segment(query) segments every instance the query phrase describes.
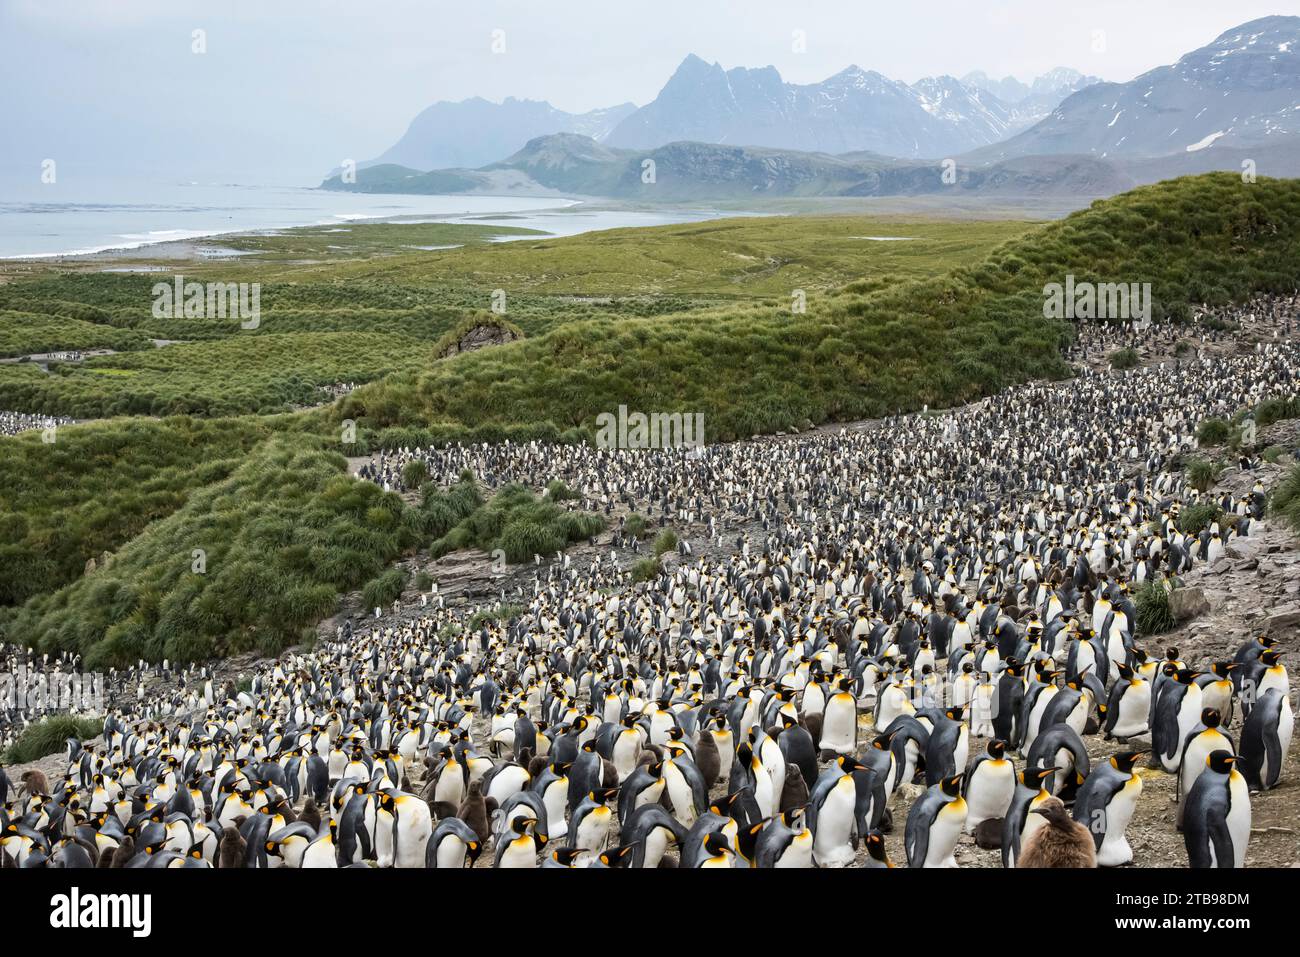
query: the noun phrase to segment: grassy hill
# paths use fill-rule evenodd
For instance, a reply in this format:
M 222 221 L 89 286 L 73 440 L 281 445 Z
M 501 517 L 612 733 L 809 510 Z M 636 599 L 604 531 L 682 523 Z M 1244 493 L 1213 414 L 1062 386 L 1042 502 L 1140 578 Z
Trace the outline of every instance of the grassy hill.
M 397 374 L 350 394 L 334 414 L 376 427 L 452 424 L 469 428 L 549 423 L 557 428 L 592 427 L 596 416 L 624 404 L 641 412 L 703 412 L 709 440 L 732 439 L 801 423 L 871 417 L 903 410 L 965 402 L 1026 378 L 1065 374 L 1057 350 L 1068 329 L 1043 317 L 1043 286 L 1072 274 L 1081 282 L 1151 282 L 1156 318 L 1185 316 L 1189 303 L 1227 301 L 1263 289 L 1292 290 L 1300 279 L 1300 180 L 1243 182 L 1233 175 L 1212 174 L 1134 190 L 1002 245 L 977 264 L 957 268 L 943 277 L 908 283 L 852 282 L 833 295 L 812 300 L 802 316 L 786 308 L 743 306 L 649 320 L 572 322 L 538 337 L 485 352 L 455 357 L 425 371 Z
M 708 440 L 965 401 L 1027 378 L 1067 374 L 1058 352 L 1070 327 L 1043 318 L 1043 285 L 1064 280 L 1152 283 L 1156 315 L 1179 319 L 1193 302 L 1219 303 L 1300 285 L 1300 181 L 1263 180 L 1248 186 L 1232 175 L 1209 175 L 1138 189 L 1051 224 L 943 224 L 844 217 L 751 219 L 387 256 L 370 235 L 361 256 L 343 262 L 295 262 L 282 245 L 255 262 L 203 264 L 193 272 L 232 281 L 265 278 L 262 327 L 254 334 L 212 323 L 204 340 L 99 359 L 63 374 L 0 366 L 0 409 L 20 400 L 42 411 L 137 412 L 276 410 L 305 401 L 326 381 L 375 379 L 331 406 L 279 416 L 243 414 L 229 418 L 118 419 L 61 428 L 53 445 L 34 435 L 0 439 L 0 601 L 4 634 L 48 649 L 77 648 L 94 664 L 282 647 L 335 607 L 340 592 L 360 588 L 377 595 L 401 586 L 385 569 L 399 554 L 498 540 L 518 511 L 515 551 L 572 539 L 595 528 L 525 498 L 485 504 L 466 489 L 426 494 L 418 507 L 347 477 L 341 453 L 386 442 L 477 435 L 581 436 L 607 410 L 704 412 Z M 84 334 L 83 324 L 156 336 L 144 294 L 155 277 L 58 273 L 0 286 L 0 307 L 66 319 L 70 334 Z M 436 360 L 437 343 L 497 287 L 511 289 L 508 319 L 528 337 L 512 344 Z M 358 446 L 341 446 L 339 425 L 349 417 L 362 426 Z M 807 291 L 807 312 L 791 312 L 792 291 Z M 191 570 L 194 548 L 207 556 L 203 573 Z M 912 236 L 906 243 L 866 240 L 879 235 Z

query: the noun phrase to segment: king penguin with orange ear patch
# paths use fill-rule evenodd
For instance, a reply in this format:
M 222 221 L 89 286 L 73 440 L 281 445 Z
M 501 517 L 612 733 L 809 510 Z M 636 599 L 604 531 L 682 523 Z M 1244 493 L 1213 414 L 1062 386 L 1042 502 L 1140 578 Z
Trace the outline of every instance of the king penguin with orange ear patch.
M 1197 779 L 1188 796 L 1184 816 L 1184 839 L 1191 868 L 1243 868 L 1250 833 L 1252 816 L 1248 788 L 1244 776 L 1234 767 L 1237 758 L 1224 749 L 1209 755 L 1206 760 L 1206 769 Z
M 1014 796 L 1017 782 L 1014 766 L 1005 756 L 1006 742 L 1000 739 L 991 739 L 986 746 L 986 754 L 979 756 L 966 772 L 963 793 L 968 806 L 968 814 L 965 825 L 966 833 L 973 833 L 982 822 L 1004 819 Z
M 1096 850 L 1096 864 L 1101 867 L 1117 867 L 1132 863 L 1133 853 L 1124 832 L 1132 817 L 1144 784 L 1134 768 L 1142 752 L 1121 752 L 1097 764 L 1089 774 L 1077 793 L 1073 813 L 1074 818 L 1092 834 Z
M 909 868 L 954 868 L 958 866 L 953 853 L 966 821 L 969 808 L 961 795 L 962 775 L 953 775 L 930 787 L 914 804 L 908 816 L 905 833 L 905 847 Z

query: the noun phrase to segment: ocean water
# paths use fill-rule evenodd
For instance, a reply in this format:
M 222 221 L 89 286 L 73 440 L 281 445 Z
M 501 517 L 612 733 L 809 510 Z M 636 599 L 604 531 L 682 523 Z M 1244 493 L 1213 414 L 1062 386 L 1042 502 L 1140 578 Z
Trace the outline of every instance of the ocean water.
M 560 198 L 370 194 L 335 192 L 307 188 L 229 184 L 104 182 L 96 185 L 32 184 L 28 182 L 20 189 L 0 182 L 0 259 L 67 256 L 238 232 L 388 219 L 490 223 L 541 229 L 561 236 L 625 226 L 660 225 L 717 218 L 718 212 L 706 209 L 654 210 L 590 209 L 578 201 Z

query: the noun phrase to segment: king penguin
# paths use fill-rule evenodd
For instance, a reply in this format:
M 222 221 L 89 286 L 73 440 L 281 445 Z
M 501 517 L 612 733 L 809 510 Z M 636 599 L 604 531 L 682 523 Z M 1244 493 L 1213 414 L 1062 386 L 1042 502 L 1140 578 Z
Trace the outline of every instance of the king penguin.
M 1207 767 L 1194 784 L 1186 801 L 1184 836 L 1190 868 L 1239 868 L 1243 866 L 1251 827 L 1251 810 L 1248 788 L 1244 776 L 1234 767 L 1238 759 L 1226 750 L 1213 752 L 1206 760 Z
M 1125 830 L 1133 815 L 1143 787 L 1142 779 L 1134 768 L 1142 752 L 1121 752 L 1098 764 L 1089 774 L 1077 793 L 1073 812 L 1075 820 L 1087 828 L 1093 836 L 1096 850 L 1096 862 L 1099 867 L 1117 867 L 1132 863 L 1133 853 L 1126 837 Z
M 969 808 L 961 795 L 962 776 L 954 775 L 930 787 L 914 804 L 908 815 L 905 832 L 905 847 L 909 868 L 954 868 L 958 866 L 953 853 L 966 821 Z

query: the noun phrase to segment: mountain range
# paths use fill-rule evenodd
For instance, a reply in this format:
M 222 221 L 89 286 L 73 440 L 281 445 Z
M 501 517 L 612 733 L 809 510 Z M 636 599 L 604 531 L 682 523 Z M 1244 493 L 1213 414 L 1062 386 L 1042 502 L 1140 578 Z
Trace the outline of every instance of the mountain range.
M 1152 157 L 1214 149 L 1269 147 L 1288 141 L 1293 148 L 1300 133 L 1300 17 L 1274 16 L 1246 23 L 1225 33 L 1209 44 L 1185 55 L 1172 65 L 1158 67 L 1126 83 L 1097 83 L 1067 97 L 1037 125 L 976 154 L 981 161 L 996 162 L 1013 156 L 1084 153 L 1101 157 Z
M 360 164 L 361 168 L 382 164 L 394 164 L 420 170 L 447 168 L 473 168 L 490 163 L 514 152 L 530 139 L 550 133 L 576 133 L 603 140 L 614 127 L 637 109 L 630 103 L 580 114 L 567 113 L 544 102 L 509 97 L 499 104 L 478 97 L 459 102 L 437 102 L 419 113 L 399 140 L 376 159 Z
M 571 194 L 671 201 L 755 196 L 904 195 L 957 188 L 998 194 L 1106 196 L 1144 182 L 1215 169 L 1239 169 L 1251 159 L 1261 175 L 1300 177 L 1300 16 L 1258 19 L 1226 32 L 1208 45 L 1126 83 L 1105 82 L 1062 68 L 1026 84 L 1009 77 L 996 81 L 981 73 L 923 79 L 911 86 L 853 66 L 818 84 L 787 85 L 774 68 L 725 70 L 694 56 L 685 59 L 653 102 L 574 116 L 533 101 L 508 100 L 496 111 L 485 101 L 435 105 L 420 115 L 400 142 L 347 184 L 332 176 L 323 187 L 368 192 Z M 485 125 L 474 129 L 481 140 L 501 144 L 523 137 L 487 161 L 430 166 L 423 156 L 452 154 L 442 139 L 467 127 L 441 124 L 444 116 L 466 117 L 469 106 Z M 646 161 L 653 161 L 653 182 L 643 182 Z M 551 126 L 530 138 L 521 132 Z

